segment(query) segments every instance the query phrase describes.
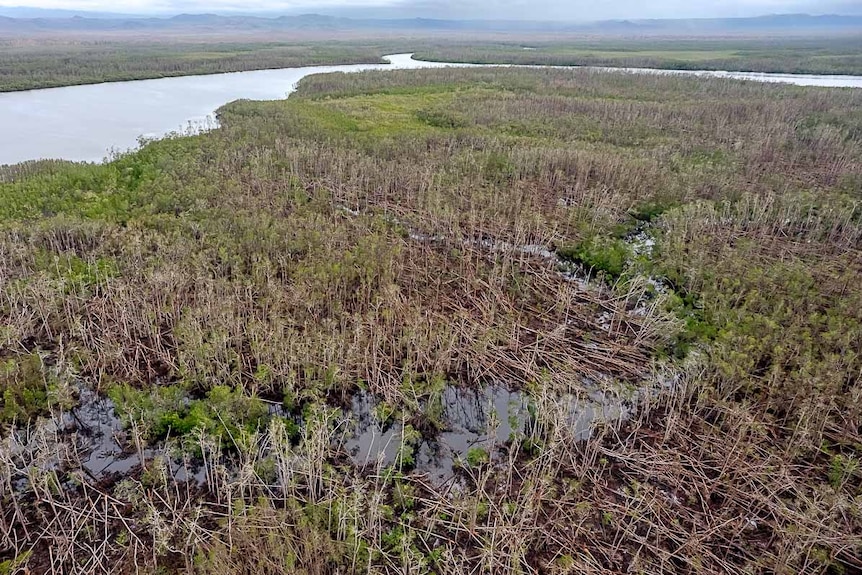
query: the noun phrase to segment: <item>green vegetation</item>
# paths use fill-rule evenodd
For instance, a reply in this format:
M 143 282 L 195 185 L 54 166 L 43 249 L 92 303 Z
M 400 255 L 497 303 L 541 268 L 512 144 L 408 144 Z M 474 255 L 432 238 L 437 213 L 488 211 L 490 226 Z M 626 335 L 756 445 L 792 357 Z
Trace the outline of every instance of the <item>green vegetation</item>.
M 806 74 L 862 74 L 862 43 L 856 35 L 839 35 L 834 37 L 806 38 L 707 38 L 685 39 L 641 38 L 593 38 L 587 39 L 489 42 L 474 42 L 454 41 L 446 45 L 417 48 L 416 58 L 437 61 L 500 64 L 623 67 L 693 70 L 720 70 Z
M 30 552 L 26 552 L 12 559 L 0 562 L 0 575 L 10 575 L 18 570 L 21 566 L 25 565 L 31 554 Z
M 129 422 L 140 422 L 149 428 L 143 430 L 143 436 L 150 441 L 171 436 L 185 436 L 194 431 L 201 431 L 218 440 L 227 448 L 237 448 L 237 442 L 245 440 L 246 436 L 258 432 L 268 418 L 268 409 L 260 401 L 225 386 L 217 386 L 209 390 L 204 398 L 191 400 L 182 388 L 177 386 L 158 387 L 154 390 L 138 390 L 125 386 L 115 386 L 108 394 L 115 404 L 119 414 Z
M 2 394 L 0 398 L 0 423 L 6 423 L 19 422 L 25 424 L 32 418 L 40 414 L 45 415 L 50 405 L 49 397 L 54 386 L 47 377 L 41 357 L 37 354 L 28 354 L 5 360 L 0 365 L 0 390 Z
M 862 300 L 862 129 L 862 92 L 577 70 L 439 69 L 309 77 L 286 102 L 233 102 L 220 111 L 221 128 L 199 136 L 168 138 L 100 166 L 34 163 L 0 173 L 0 260 L 4 410 L 0 476 L 0 565 L 40 572 L 92 572 L 99 565 L 117 573 L 556 573 L 643 572 L 726 573 L 851 572 L 859 569 L 862 483 L 860 464 Z M 422 472 L 425 443 L 447 433 L 442 396 L 448 385 L 477 390 L 491 384 L 527 393 L 529 417 L 510 437 L 455 454 L 457 479 L 443 486 Z M 51 411 L 51 386 L 73 379 L 110 396 L 126 427 L 116 436 L 143 462 L 120 477 L 90 477 L 70 438 L 32 420 Z M 397 429 L 392 461 L 359 469 L 345 452 L 345 412 L 360 389 L 376 400 L 372 415 Z M 625 407 L 614 398 L 641 397 L 630 419 L 588 422 L 589 440 L 570 404 L 599 389 L 609 412 Z M 177 457 L 201 464 L 204 484 L 186 483 L 172 468 Z M 601 274 L 573 277 L 571 259 Z
M 626 268 L 632 256 L 630 249 L 624 241 L 618 238 L 613 238 L 594 236 L 582 242 L 575 246 L 562 248 L 558 250 L 560 257 L 582 264 L 591 273 L 602 273 L 612 280 L 621 276 Z
M 488 463 L 490 460 L 490 456 L 487 450 L 481 447 L 473 447 L 468 450 L 466 457 L 466 462 L 468 466 L 475 468 Z
M 856 36 L 806 38 L 709 38 L 689 39 L 597 37 L 549 40 L 528 34 L 501 42 L 492 34 L 480 33 L 478 39 L 465 40 L 464 33 L 446 39 L 423 33 L 407 39 L 390 34 L 370 40 L 363 36 L 347 39 L 321 32 L 300 35 L 298 39 L 273 38 L 264 33 L 246 35 L 226 33 L 208 36 L 158 35 L 154 38 L 118 35 L 0 40 L 0 92 L 94 83 L 305 66 L 381 62 L 382 55 L 415 51 L 417 59 L 454 62 L 532 64 L 567 66 L 594 66 L 755 71 L 768 72 L 862 75 L 862 44 Z M 442 110 L 422 111 L 423 121 L 445 128 L 457 128 L 462 120 Z
M 381 62 L 381 56 L 390 53 L 400 44 L 396 41 L 387 43 L 353 41 L 349 42 L 329 41 L 294 42 L 263 40 L 242 41 L 237 39 L 166 39 L 152 41 L 113 39 L 66 41 L 55 39 L 37 42 L 25 40 L 0 42 L 0 92 L 117 81 L 232 72 L 302 66 Z

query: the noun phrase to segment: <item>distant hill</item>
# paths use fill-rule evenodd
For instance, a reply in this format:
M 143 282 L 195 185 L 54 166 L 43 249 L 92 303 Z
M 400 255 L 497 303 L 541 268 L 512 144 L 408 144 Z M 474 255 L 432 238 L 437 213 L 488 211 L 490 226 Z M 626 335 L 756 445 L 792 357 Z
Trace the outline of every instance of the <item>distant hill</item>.
M 732 31 L 805 30 L 858 29 L 862 28 L 862 16 L 831 15 L 781 14 L 746 18 L 726 18 L 663 20 L 657 19 L 637 20 L 626 22 L 635 29 L 648 30 L 652 29 L 663 30 L 671 28 L 705 32 L 712 31 Z M 609 27 L 616 23 L 612 21 L 595 23 L 599 26 Z
M 77 17 L 101 19 L 123 19 L 144 17 L 139 15 L 123 13 L 103 12 L 97 12 L 82 10 L 52 9 L 25 7 L 10 7 L 0 6 L 0 17 L 23 19 L 52 18 L 70 18 Z
M 862 16 L 844 16 L 838 15 L 816 16 L 801 14 L 763 16 L 751 18 L 614 20 L 589 23 L 495 20 L 450 20 L 419 18 L 385 19 L 366 19 L 310 14 L 270 17 L 247 15 L 183 14 L 170 17 L 150 17 L 84 13 L 55 10 L 10 9 L 0 9 L 0 33 L 16 35 L 55 32 L 116 32 L 129 31 L 202 32 L 320 30 L 453 31 L 544 32 L 576 32 L 596 34 L 641 35 L 685 35 L 750 34 L 762 32 L 826 33 L 833 32 L 862 31 Z M 9 14 L 32 14 L 43 14 L 38 17 L 10 17 Z

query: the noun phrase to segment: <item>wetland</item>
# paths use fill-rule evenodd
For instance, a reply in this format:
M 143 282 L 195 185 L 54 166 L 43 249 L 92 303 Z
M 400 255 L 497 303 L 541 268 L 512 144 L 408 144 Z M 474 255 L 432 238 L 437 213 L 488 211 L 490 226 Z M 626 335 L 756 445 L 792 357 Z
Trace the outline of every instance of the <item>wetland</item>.
M 169 134 L 95 164 L 36 159 L 0 169 L 0 571 L 87 573 L 547 573 L 664 572 L 703 573 L 850 572 L 859 571 L 862 479 L 859 463 L 862 283 L 862 91 L 673 74 L 610 73 L 597 69 L 442 67 L 306 75 L 289 99 L 232 101 L 220 107 L 211 130 Z

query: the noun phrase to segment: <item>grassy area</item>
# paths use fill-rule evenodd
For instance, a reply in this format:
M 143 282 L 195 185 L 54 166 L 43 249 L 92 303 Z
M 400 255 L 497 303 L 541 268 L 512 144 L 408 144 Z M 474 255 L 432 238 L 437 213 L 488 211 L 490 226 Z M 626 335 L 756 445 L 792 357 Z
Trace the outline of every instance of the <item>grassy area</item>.
M 286 102 L 233 102 L 220 111 L 221 128 L 210 133 L 158 141 L 105 165 L 27 164 L 0 172 L 0 307 L 7 320 L 0 331 L 3 444 L 0 450 L 0 567 L 25 566 L 33 572 L 272 573 L 659 573 L 847 573 L 860 569 L 862 516 L 861 403 L 862 275 L 862 92 L 704 79 L 600 73 L 585 70 L 439 69 L 309 77 Z M 487 422 L 507 434 L 455 453 L 449 483 L 436 483 L 422 470 L 423 447 L 443 442 L 449 432 L 444 399 L 455 390 L 479 390 L 493 385 L 521 394 L 525 415 L 498 413 Z M 83 398 L 90 387 L 111 398 L 123 423 L 117 441 L 144 461 L 118 475 L 92 476 L 84 471 L 84 451 L 70 448 L 87 434 L 59 433 L 38 418 Z M 392 459 L 360 467 L 348 456 L 346 435 L 358 397 L 373 398 L 372 419 L 397 431 Z M 589 420 L 586 439 L 570 406 L 591 393 L 609 402 L 607 420 Z M 176 460 L 201 462 L 205 481 L 191 484 L 173 471 Z M 631 406 L 626 418 L 613 417 L 613 406 Z
M 505 63 L 539 65 L 631 67 L 744 71 L 776 73 L 841 74 L 862 75 L 862 42 L 856 37 L 840 36 L 835 38 L 806 39 L 802 38 L 753 40 L 744 38 L 728 39 L 665 40 L 659 39 L 585 39 L 524 42 L 476 43 L 454 42 L 448 45 L 417 49 L 417 58 L 440 61 L 479 63 Z

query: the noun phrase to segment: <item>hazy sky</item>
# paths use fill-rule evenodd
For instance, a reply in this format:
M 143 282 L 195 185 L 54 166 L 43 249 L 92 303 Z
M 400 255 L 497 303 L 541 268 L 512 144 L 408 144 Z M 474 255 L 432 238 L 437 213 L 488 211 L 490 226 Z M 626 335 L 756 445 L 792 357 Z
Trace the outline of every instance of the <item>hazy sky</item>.
M 614 18 L 649 18 L 747 16 L 780 13 L 823 13 L 862 14 L 862 0 L 609 0 L 466 0 L 170 0 L 0 0 L 0 6 L 15 6 L 112 12 L 144 13 L 219 12 L 239 11 L 246 12 L 344 11 L 352 15 L 395 16 L 410 16 L 497 19 L 509 18 L 539 20 L 552 20 L 561 19 L 581 21 Z

